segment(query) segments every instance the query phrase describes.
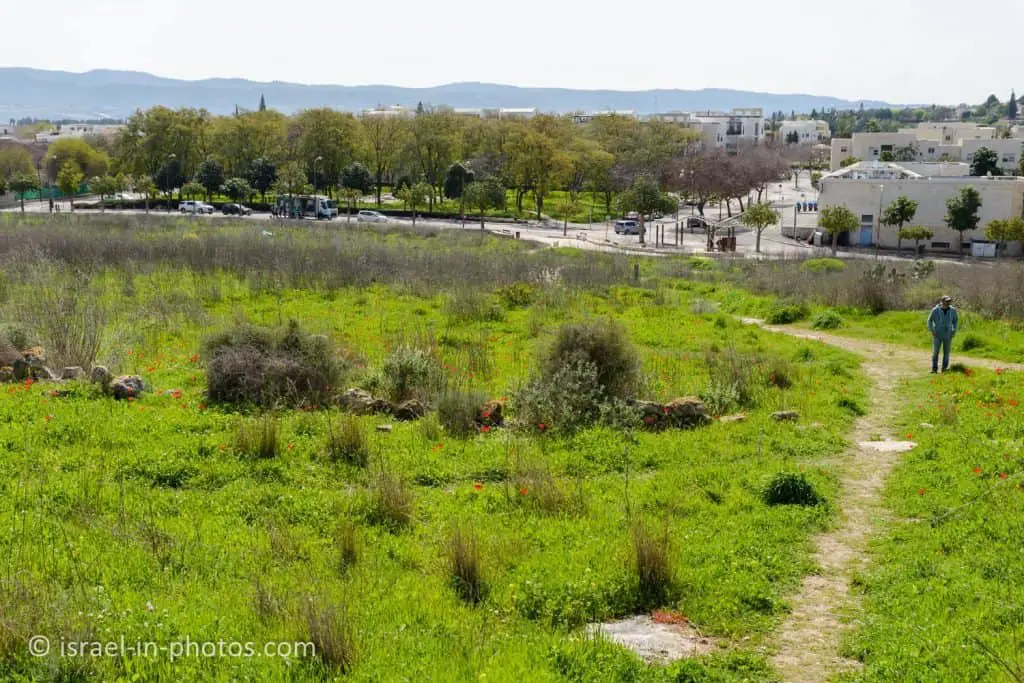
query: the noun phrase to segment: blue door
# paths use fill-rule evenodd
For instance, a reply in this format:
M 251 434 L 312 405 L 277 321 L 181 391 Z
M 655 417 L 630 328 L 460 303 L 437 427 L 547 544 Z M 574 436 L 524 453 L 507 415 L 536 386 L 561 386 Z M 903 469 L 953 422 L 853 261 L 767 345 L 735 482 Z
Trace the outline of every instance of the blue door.
M 863 247 L 867 247 L 872 245 L 873 232 L 873 227 L 862 227 L 860 233 L 859 246 Z

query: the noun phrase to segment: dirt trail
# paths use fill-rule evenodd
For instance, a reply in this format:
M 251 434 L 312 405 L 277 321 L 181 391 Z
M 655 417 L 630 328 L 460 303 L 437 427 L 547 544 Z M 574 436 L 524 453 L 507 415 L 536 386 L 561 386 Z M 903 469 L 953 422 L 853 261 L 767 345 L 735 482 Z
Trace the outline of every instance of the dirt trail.
M 875 522 L 886 515 L 881 500 L 881 490 L 891 470 L 912 444 L 893 440 L 871 442 L 872 437 L 892 438 L 892 426 L 899 410 L 897 388 L 900 380 L 927 373 L 930 368 L 930 352 L 869 340 L 855 339 L 793 328 L 762 325 L 761 321 L 746 318 L 744 322 L 761 325 L 764 329 L 806 339 L 817 340 L 857 353 L 863 357 L 862 367 L 871 382 L 868 413 L 856 421 L 852 439 L 853 447 L 830 463 L 839 471 L 841 495 L 837 505 L 841 515 L 837 527 L 815 538 L 817 549 L 814 558 L 820 569 L 818 573 L 806 576 L 798 593 L 790 599 L 792 611 L 778 633 L 773 663 L 785 681 L 796 683 L 821 683 L 844 671 L 855 670 L 859 664 L 839 656 L 842 635 L 860 606 L 850 592 L 850 578 L 866 567 L 866 543 L 875 529 Z M 962 360 L 971 366 L 1022 370 L 1024 366 L 972 358 Z

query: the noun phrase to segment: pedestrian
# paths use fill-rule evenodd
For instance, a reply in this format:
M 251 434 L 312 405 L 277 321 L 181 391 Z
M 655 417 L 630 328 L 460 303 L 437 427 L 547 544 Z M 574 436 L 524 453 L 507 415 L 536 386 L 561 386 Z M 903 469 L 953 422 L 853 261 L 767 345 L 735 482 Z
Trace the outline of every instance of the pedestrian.
M 942 372 L 948 371 L 951 344 L 958 328 L 958 312 L 952 305 L 952 298 L 948 296 L 943 296 L 939 304 L 935 306 L 928 317 L 927 326 L 933 337 L 932 373 L 938 373 L 938 357 L 941 346 L 943 352 L 942 365 Z

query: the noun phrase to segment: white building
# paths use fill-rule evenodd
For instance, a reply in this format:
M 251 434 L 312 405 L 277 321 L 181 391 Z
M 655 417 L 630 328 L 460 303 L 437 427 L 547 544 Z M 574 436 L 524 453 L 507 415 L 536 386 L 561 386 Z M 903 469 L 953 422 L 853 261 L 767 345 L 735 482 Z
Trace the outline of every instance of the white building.
M 60 125 L 58 128 L 35 134 L 35 142 L 51 143 L 61 139 L 82 138 L 89 136 L 95 136 L 112 137 L 125 127 L 119 124 L 91 124 L 73 123 Z
M 724 146 L 727 152 L 734 153 L 742 146 L 759 144 L 764 140 L 765 132 L 765 121 L 762 108 L 743 108 L 733 109 L 730 113 L 709 111 L 693 113 L 693 119 L 702 124 L 716 124 L 719 131 L 713 136 L 719 146 Z
M 534 118 L 538 113 L 537 108 L 502 108 L 498 110 L 498 119 L 516 119 L 525 120 Z
M 946 200 L 955 196 L 965 187 L 974 187 L 981 196 L 979 228 L 962 235 L 966 252 L 972 241 L 985 241 L 984 229 L 993 220 L 1024 215 L 1024 178 L 1008 177 L 928 177 L 895 163 L 861 162 L 825 176 L 819 182 L 819 207 L 842 205 L 850 209 L 860 218 L 861 226 L 858 232 L 840 237 L 840 242 L 856 246 L 870 246 L 876 243 L 887 248 L 897 246 L 896 229 L 879 225 L 879 215 L 896 197 L 905 196 L 920 203 L 912 225 L 929 228 L 935 234 L 925 247 L 933 251 L 959 251 L 961 234 L 946 227 Z M 1020 244 L 1011 245 L 1009 253 L 1020 253 Z
M 790 137 L 795 133 L 799 144 L 815 144 L 827 140 L 831 137 L 830 127 L 826 121 L 814 120 L 799 120 L 795 121 L 782 121 L 776 139 L 782 143 L 788 142 Z
M 390 105 L 386 106 L 379 106 L 372 109 L 363 110 L 361 114 L 362 118 L 387 118 L 406 119 L 414 117 L 415 112 L 406 107 L 399 105 Z

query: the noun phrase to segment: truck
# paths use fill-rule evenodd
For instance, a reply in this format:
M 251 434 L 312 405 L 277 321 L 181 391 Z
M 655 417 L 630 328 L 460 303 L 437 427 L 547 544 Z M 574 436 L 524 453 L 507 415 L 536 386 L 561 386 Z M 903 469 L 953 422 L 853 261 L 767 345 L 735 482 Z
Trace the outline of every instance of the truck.
M 288 195 L 278 196 L 271 212 L 275 217 L 286 218 L 309 218 L 330 220 L 338 215 L 338 209 L 333 200 L 325 196 L 317 195 Z

